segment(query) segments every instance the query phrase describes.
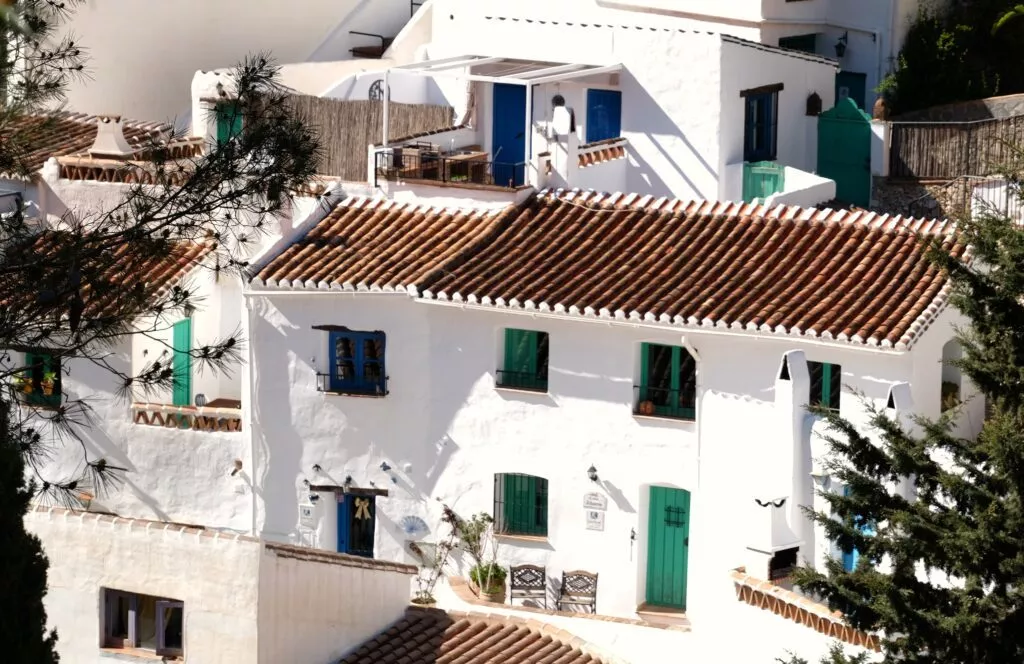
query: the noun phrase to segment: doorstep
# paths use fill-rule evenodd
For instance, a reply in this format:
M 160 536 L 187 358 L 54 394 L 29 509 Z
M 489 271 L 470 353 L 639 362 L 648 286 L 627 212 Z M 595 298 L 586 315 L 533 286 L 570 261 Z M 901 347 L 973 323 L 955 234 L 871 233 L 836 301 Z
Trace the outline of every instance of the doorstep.
M 461 577 L 451 576 L 447 578 L 449 587 L 460 600 L 473 605 L 519 611 L 530 613 L 616 623 L 621 624 L 628 624 L 667 630 L 690 632 L 690 623 L 684 618 L 683 622 L 668 623 L 664 622 L 652 622 L 645 619 L 634 619 L 580 612 L 561 611 L 521 605 L 501 604 L 486 601 L 477 596 L 470 590 L 467 580 Z
M 684 626 L 689 630 L 690 624 L 684 609 L 652 605 L 644 603 L 635 608 L 637 615 L 645 622 L 650 624 L 668 627 L 673 626 Z

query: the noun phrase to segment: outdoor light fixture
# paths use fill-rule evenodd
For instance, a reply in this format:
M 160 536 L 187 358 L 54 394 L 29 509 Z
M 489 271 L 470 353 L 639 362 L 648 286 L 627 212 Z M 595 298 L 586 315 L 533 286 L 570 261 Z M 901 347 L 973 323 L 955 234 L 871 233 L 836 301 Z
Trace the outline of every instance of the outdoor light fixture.
M 391 470 L 391 466 L 385 461 L 380 464 L 380 470 L 386 473 Z
M 592 464 L 587 471 L 587 475 L 589 479 L 593 482 L 597 482 L 599 478 L 597 470 Z
M 845 54 L 847 48 L 848 42 L 848 31 L 843 34 L 837 42 L 834 47 L 837 58 L 842 58 Z
M 348 488 L 352 485 L 353 481 L 353 479 L 351 475 L 347 475 L 344 480 L 343 486 L 347 489 Z

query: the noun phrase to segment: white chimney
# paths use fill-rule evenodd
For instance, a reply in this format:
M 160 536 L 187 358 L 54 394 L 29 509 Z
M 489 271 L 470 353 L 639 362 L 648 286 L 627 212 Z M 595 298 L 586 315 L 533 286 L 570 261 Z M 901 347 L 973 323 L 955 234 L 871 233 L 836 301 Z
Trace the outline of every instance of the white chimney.
M 99 116 L 97 120 L 97 132 L 95 140 L 89 151 L 90 156 L 96 158 L 105 158 L 124 159 L 132 157 L 135 152 L 128 143 L 123 134 L 120 116 Z

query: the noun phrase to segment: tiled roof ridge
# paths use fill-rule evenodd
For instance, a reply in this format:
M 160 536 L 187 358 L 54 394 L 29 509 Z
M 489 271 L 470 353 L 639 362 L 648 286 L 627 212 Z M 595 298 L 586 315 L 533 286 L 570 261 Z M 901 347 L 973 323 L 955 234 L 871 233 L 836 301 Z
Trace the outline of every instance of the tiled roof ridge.
M 622 192 L 600 192 L 595 190 L 547 188 L 538 192 L 536 196 L 584 206 L 590 209 L 620 210 L 625 208 L 655 212 L 671 212 L 679 216 L 694 214 L 705 216 L 749 217 L 798 222 L 813 222 L 857 224 L 887 232 L 909 231 L 926 235 L 953 236 L 958 228 L 954 220 L 893 215 L 860 209 L 853 210 L 798 206 L 781 204 L 770 206 L 763 203 L 752 203 L 722 200 L 718 201 L 647 196 Z
M 553 640 L 575 649 L 584 654 L 588 654 L 606 664 L 628 664 L 627 662 L 582 638 L 550 622 L 504 613 L 488 613 L 481 611 L 459 611 L 425 607 L 412 605 L 407 610 L 407 615 L 425 614 L 442 618 L 446 616 L 455 621 L 465 620 L 482 622 L 489 625 L 493 624 L 522 626 L 534 633 L 549 637 Z
M 834 59 L 820 55 L 802 52 L 752 41 L 723 32 L 711 30 L 699 30 L 683 28 L 630 25 L 611 23 L 572 21 L 563 21 L 548 19 L 536 19 L 515 17 L 493 16 L 484 16 L 484 20 L 493 20 L 545 24 L 586 27 L 593 28 L 618 28 L 629 30 L 660 32 L 675 32 L 691 34 L 699 34 L 719 37 L 723 40 L 743 46 L 752 47 L 790 57 L 802 60 L 827 64 L 838 67 L 839 63 Z
M 292 248 L 306 240 L 322 226 L 346 210 L 358 209 L 364 211 L 375 209 L 391 212 L 408 212 L 443 213 L 460 212 L 473 213 L 477 216 L 489 217 L 505 213 L 516 206 L 510 203 L 502 206 L 458 205 L 424 202 L 415 200 L 399 201 L 382 196 L 366 196 L 358 194 L 346 194 L 335 202 L 329 211 L 318 221 L 280 246 L 278 251 L 270 252 L 260 260 L 250 273 L 252 283 L 263 286 L 292 288 L 297 287 L 308 287 L 306 282 L 295 283 L 292 279 L 269 277 L 263 275 L 270 266 Z M 345 284 L 333 287 L 343 291 L 390 292 L 404 292 L 414 296 L 419 292 L 423 283 L 431 281 L 453 265 L 468 251 L 463 247 L 453 257 L 430 268 L 427 278 L 375 289 L 376 284 Z M 324 282 L 319 282 L 316 288 L 331 288 Z M 470 248 L 475 251 L 480 242 L 473 241 Z
M 880 651 L 878 636 L 854 628 L 847 624 L 840 612 L 829 610 L 827 606 L 792 591 L 746 574 L 741 568 L 731 572 L 737 599 L 758 608 L 769 611 L 783 618 L 813 629 L 818 632 L 847 643 L 876 651 Z
M 65 110 L 51 113 L 32 113 L 27 117 L 61 120 L 90 124 L 98 124 L 99 118 L 115 117 L 120 119 L 122 126 L 136 128 L 143 130 L 166 131 L 173 129 L 172 125 L 166 122 L 137 120 L 124 117 L 116 113 L 102 114 L 92 114 Z

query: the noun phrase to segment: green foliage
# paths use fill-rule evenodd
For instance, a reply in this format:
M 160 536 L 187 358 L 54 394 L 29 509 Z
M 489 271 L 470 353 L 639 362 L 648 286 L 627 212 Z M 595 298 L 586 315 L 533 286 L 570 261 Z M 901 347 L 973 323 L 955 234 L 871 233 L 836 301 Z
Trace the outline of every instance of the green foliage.
M 893 72 L 881 82 L 879 90 L 888 100 L 894 113 L 902 113 L 938 105 L 1024 91 L 1024 70 L 1019 66 L 1024 59 L 1024 21 L 1013 20 L 1016 14 L 1015 3 L 1005 0 L 961 0 L 956 2 L 923 8 L 910 27 L 904 44 L 893 67 Z
M 869 664 L 870 659 L 868 653 L 862 652 L 855 655 L 849 656 L 845 654 L 841 645 L 833 643 L 828 654 L 820 660 L 820 664 Z M 809 664 L 807 660 L 790 653 L 789 659 L 776 658 L 776 662 L 780 664 Z
M 956 258 L 949 245 L 931 241 L 930 254 L 936 265 L 950 275 L 950 301 L 971 323 L 956 334 L 964 355 L 956 364 L 980 391 L 991 410 L 976 441 L 960 439 L 951 432 L 950 420 L 961 408 L 955 408 L 937 421 L 916 420 L 916 432 L 908 433 L 884 411 L 874 411 L 870 420 L 876 439 L 831 412 L 820 413 L 829 421 L 830 474 L 850 489 L 848 495 L 835 491 L 822 493 L 830 512 L 811 515 L 841 549 L 860 551 L 860 564 L 849 573 L 834 559 L 824 571 L 798 570 L 797 583 L 808 593 L 819 595 L 858 629 L 880 632 L 885 661 L 903 664 L 1000 664 L 1024 661 L 1024 595 L 1019 591 L 1024 569 L 1024 303 L 1024 232 L 1010 220 L 992 215 L 959 222 L 960 244 L 971 245 L 974 257 L 970 265 Z M 873 533 L 857 527 L 866 521 L 874 525 Z M 906 490 L 912 476 L 914 491 Z
M 502 566 L 495 562 L 489 562 L 474 566 L 470 571 L 470 579 L 479 587 L 483 593 L 490 593 L 499 592 L 504 588 L 507 575 L 506 569 Z
M 485 555 L 485 551 L 493 522 L 492 516 L 482 511 L 467 520 L 455 515 L 454 528 L 463 548 L 477 565 L 483 562 Z

